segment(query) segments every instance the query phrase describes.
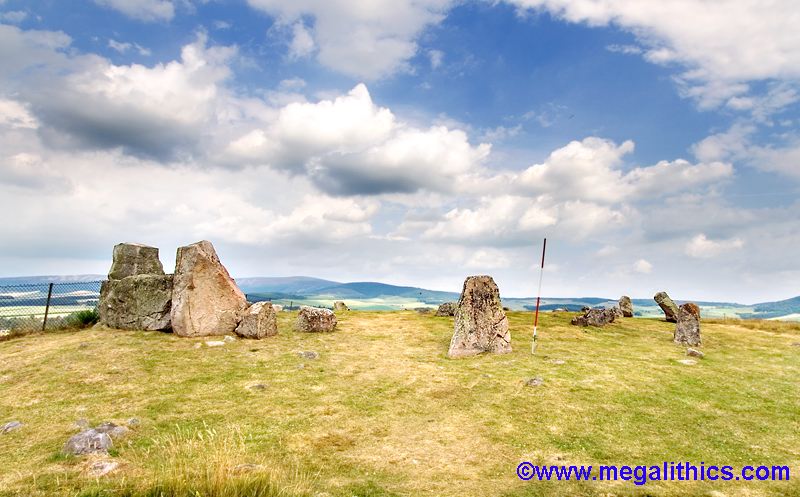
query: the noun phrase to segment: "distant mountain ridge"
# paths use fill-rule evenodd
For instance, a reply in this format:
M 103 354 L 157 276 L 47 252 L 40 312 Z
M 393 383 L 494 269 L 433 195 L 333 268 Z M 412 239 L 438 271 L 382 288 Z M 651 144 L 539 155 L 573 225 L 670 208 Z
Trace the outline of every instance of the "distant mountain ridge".
M 353 301 L 351 307 L 357 309 L 388 310 L 426 306 L 435 306 L 443 302 L 458 300 L 459 292 L 436 291 L 417 287 L 393 285 L 379 282 L 341 282 L 305 276 L 285 277 L 255 277 L 239 278 L 235 281 L 251 300 L 270 300 L 283 303 L 318 305 L 331 305 L 334 300 Z M 708 317 L 777 318 L 800 315 L 800 296 L 783 300 L 748 305 L 728 302 L 696 302 Z M 104 280 L 105 275 L 76 275 L 17 277 L 0 277 L 0 286 L 35 285 L 50 283 L 71 283 Z M 541 309 L 550 310 L 561 308 L 576 311 L 585 306 L 610 306 L 616 304 L 616 299 L 593 297 L 559 298 L 543 297 Z M 652 299 L 632 299 L 639 316 L 661 316 L 661 311 Z M 522 298 L 503 298 L 503 304 L 514 310 L 531 310 L 535 304 L 535 297 Z M 685 301 L 675 300 L 679 304 Z

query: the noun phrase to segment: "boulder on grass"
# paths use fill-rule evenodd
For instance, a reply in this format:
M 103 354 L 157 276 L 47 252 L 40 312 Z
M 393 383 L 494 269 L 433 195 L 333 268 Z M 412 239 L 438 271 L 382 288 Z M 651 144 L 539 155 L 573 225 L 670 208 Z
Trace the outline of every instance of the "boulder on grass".
M 687 303 L 680 306 L 678 313 L 677 321 L 674 336 L 674 342 L 691 346 L 695 346 L 701 344 L 700 327 L 700 309 L 695 303 Z
M 159 259 L 159 248 L 133 243 L 120 243 L 115 246 L 113 250 L 113 263 L 108 275 L 109 280 L 119 280 L 128 276 L 143 275 L 165 275 L 163 267 Z
M 584 326 L 592 326 L 601 327 L 613 322 L 619 316 L 618 312 L 620 312 L 618 308 L 604 309 L 592 309 L 585 310 L 583 315 L 574 317 L 571 321 L 571 325 Z
M 348 311 L 350 310 L 348 306 L 342 301 L 337 301 L 335 302 L 334 303 L 334 311 Z
M 658 292 L 653 298 L 660 307 L 664 313 L 666 321 L 671 322 L 677 322 L 678 308 L 677 306 L 668 295 L 666 292 Z
M 622 312 L 622 316 L 630 318 L 634 316 L 633 310 L 633 306 L 630 297 L 626 296 L 622 296 L 619 300 L 619 307 Z
M 277 319 L 275 310 L 270 302 L 257 302 L 249 307 L 245 312 L 241 321 L 234 332 L 244 338 L 260 339 L 265 337 L 277 335 Z
M 130 330 L 168 330 L 171 326 L 171 309 L 173 282 L 173 275 L 142 274 L 129 276 L 119 279 L 112 279 L 102 282 L 98 306 L 99 322 L 111 328 Z
M 294 326 L 296 330 L 304 332 L 333 332 L 337 323 L 337 319 L 335 315 L 331 310 L 304 306 L 300 310 Z
M 451 317 L 454 316 L 457 308 L 457 303 L 453 302 L 445 302 L 440 305 L 437 310 L 436 315 L 440 317 L 447 316 Z
M 499 290 L 491 276 L 470 276 L 465 280 L 461 295 L 455 312 L 454 327 L 454 333 L 449 347 L 448 356 L 454 358 L 472 356 L 486 352 L 497 353 L 508 353 L 512 351 L 511 344 L 511 337 L 507 318 L 501 304 Z
M 247 308 L 247 302 L 245 297 L 220 261 L 212 244 L 207 241 L 201 241 L 178 249 L 173 287 L 171 317 L 173 332 L 179 336 L 190 337 L 232 334 L 240 322 L 243 311 Z
M 108 433 L 103 432 L 93 429 L 89 429 L 72 436 L 66 443 L 62 451 L 64 454 L 73 455 L 98 454 L 107 454 L 109 449 L 113 446 L 112 440 Z

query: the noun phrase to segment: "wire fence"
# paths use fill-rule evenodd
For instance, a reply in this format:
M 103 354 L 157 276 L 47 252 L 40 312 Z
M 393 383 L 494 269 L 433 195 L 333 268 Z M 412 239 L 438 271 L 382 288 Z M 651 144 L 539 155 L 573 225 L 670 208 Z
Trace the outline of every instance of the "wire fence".
M 89 281 L 85 282 L 49 283 L 0 286 L 0 337 L 17 333 L 82 327 L 96 319 L 96 310 L 100 293 L 101 281 Z

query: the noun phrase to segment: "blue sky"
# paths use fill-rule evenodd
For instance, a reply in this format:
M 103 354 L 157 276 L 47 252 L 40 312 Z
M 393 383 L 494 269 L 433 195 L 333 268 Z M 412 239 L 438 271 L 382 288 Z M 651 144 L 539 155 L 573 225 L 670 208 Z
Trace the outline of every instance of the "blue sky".
M 212 240 L 233 274 L 240 276 L 305 274 L 340 280 L 375 280 L 456 291 L 467 274 L 492 273 L 506 296 L 526 296 L 534 291 L 536 256 L 545 235 L 551 248 L 544 293 L 553 296 L 648 296 L 663 288 L 679 299 L 762 301 L 797 296 L 800 189 L 800 96 L 800 42 L 794 34 L 800 11 L 791 1 L 723 0 L 652 3 L 617 0 L 291 0 L 102 0 L 74 2 L 0 0 L 0 209 L 15 213 L 0 243 L 0 275 L 104 273 L 113 244 L 124 240 L 160 246 L 167 267 L 177 246 L 201 239 Z

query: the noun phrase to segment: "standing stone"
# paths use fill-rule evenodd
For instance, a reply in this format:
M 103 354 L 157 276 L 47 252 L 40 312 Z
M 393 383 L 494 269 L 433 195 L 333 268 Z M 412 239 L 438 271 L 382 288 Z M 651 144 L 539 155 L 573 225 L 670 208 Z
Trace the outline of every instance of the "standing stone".
M 348 311 L 350 310 L 348 306 L 342 301 L 337 301 L 335 302 L 334 303 L 334 311 Z
M 622 316 L 630 318 L 634 316 L 633 311 L 633 306 L 630 297 L 626 296 L 622 296 L 619 300 L 619 307 L 622 312 Z
M 454 302 L 445 302 L 440 305 L 437 310 L 436 315 L 440 317 L 446 316 L 450 316 L 450 317 L 454 316 L 458 305 Z
M 583 315 L 574 317 L 571 321 L 571 325 L 582 326 L 592 326 L 601 327 L 606 325 L 615 321 L 621 311 L 617 307 L 609 309 L 594 309 L 590 308 L 585 311 Z
M 260 339 L 269 336 L 278 335 L 276 313 L 271 302 L 257 302 L 249 307 L 244 314 L 242 320 L 235 330 L 236 334 L 244 338 Z
M 700 309 L 695 303 L 687 303 L 680 306 L 678 313 L 677 322 L 674 334 L 674 342 L 691 346 L 695 346 L 701 344 L 700 329 Z
M 660 307 L 664 313 L 666 321 L 671 322 L 677 322 L 678 309 L 677 305 L 673 302 L 666 292 L 659 292 L 653 298 Z
M 234 332 L 241 319 L 241 315 L 247 307 L 247 302 L 245 297 L 220 261 L 211 242 L 201 241 L 178 249 L 173 286 L 171 315 L 173 332 L 180 336 L 190 337 L 228 334 Z
M 335 315 L 331 310 L 304 306 L 300 310 L 294 326 L 296 330 L 306 332 L 333 332 L 337 323 L 337 319 Z
M 461 295 L 455 312 L 454 327 L 454 332 L 449 349 L 448 356 L 454 358 L 471 356 L 486 352 L 499 353 L 508 353 L 512 351 L 508 321 L 501 304 L 499 290 L 491 276 L 470 276 L 465 280 Z
M 172 292 L 172 276 L 164 274 L 163 268 L 158 256 L 159 252 L 158 248 L 132 243 L 122 243 L 114 246 L 112 266 L 107 281 L 102 282 L 98 304 L 99 322 L 107 327 L 131 330 L 167 330 L 171 327 L 170 316 Z
M 163 267 L 159 259 L 159 252 L 158 248 L 134 243 L 120 243 L 115 246 L 113 250 L 113 263 L 108 275 L 109 280 L 118 280 L 130 276 L 147 274 L 158 275 L 165 275 Z
M 117 280 L 109 280 L 102 282 L 98 307 L 99 318 L 101 323 L 112 328 L 128 330 L 168 330 L 171 326 L 171 307 L 173 283 L 173 275 L 133 275 Z

